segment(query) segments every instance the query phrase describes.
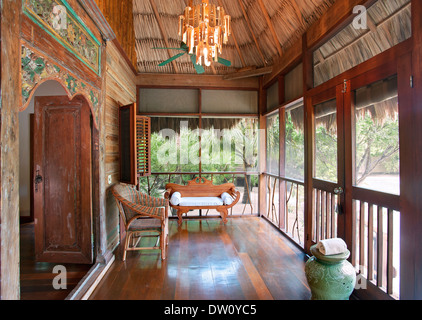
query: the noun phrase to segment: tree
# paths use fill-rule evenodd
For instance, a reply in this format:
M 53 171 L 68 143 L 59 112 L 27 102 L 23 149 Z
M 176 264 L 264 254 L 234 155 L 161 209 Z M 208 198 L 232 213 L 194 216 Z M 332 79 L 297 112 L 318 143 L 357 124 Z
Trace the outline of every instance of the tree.
M 357 120 L 356 125 L 356 184 L 357 186 L 376 170 L 381 168 L 384 173 L 399 173 L 399 128 L 398 119 L 387 117 L 382 124 L 370 117 L 369 113 L 365 113 L 364 117 Z
M 164 129 L 161 133 L 155 132 L 151 134 L 151 168 L 152 172 L 174 173 L 193 172 L 193 175 L 171 175 L 169 180 L 167 176 L 156 176 L 144 178 L 139 183 L 140 187 L 144 192 L 156 196 L 160 196 L 159 189 L 163 189 L 166 183 L 171 182 L 182 184 L 194 178 L 199 172 L 199 162 L 201 160 L 202 172 L 212 172 L 237 171 L 242 170 L 246 172 L 257 167 L 258 151 L 258 137 L 257 122 L 253 119 L 241 119 L 234 128 L 219 130 L 211 129 L 199 131 L 181 127 L 179 132 Z M 258 178 L 247 175 L 247 182 L 244 186 L 243 204 L 247 202 L 248 193 L 247 186 L 251 189 L 258 184 Z M 214 175 L 214 184 L 220 184 L 227 182 L 225 175 Z M 199 148 L 201 144 L 201 159 L 199 159 Z M 199 139 L 201 135 L 201 143 Z

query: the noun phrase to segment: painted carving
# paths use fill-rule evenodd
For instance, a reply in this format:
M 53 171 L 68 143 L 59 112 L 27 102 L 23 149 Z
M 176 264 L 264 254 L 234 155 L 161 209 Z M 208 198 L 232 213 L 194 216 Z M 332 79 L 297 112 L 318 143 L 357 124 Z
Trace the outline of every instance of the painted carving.
M 98 75 L 100 76 L 101 72 L 100 68 L 101 64 L 101 43 L 97 40 L 72 9 L 65 0 L 24 0 L 23 12 L 33 21 L 39 25 L 44 30 L 52 36 L 62 45 Z
M 97 128 L 99 112 L 99 91 L 84 82 L 64 68 L 57 65 L 49 60 L 33 49 L 31 49 L 22 44 L 22 54 L 21 58 L 22 64 L 22 105 L 21 110 L 24 110 L 27 106 L 37 86 L 38 85 L 48 80 L 55 80 L 61 83 L 71 99 L 78 94 L 84 95 L 90 105 L 94 117 L 94 121 Z

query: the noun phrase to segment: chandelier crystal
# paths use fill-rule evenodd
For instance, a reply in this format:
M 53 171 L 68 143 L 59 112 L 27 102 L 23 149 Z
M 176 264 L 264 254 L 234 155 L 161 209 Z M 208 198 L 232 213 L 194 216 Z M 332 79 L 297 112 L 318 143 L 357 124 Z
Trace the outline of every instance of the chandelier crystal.
M 185 9 L 184 14 L 179 17 L 179 35 L 184 43 L 189 47 L 189 54 L 196 54 L 196 63 L 202 65 L 210 66 L 212 60 L 218 62 L 218 57 L 222 52 L 222 45 L 227 44 L 231 31 L 231 17 L 226 15 L 223 7 L 209 4 L 209 0 L 202 0 L 202 4 L 194 5 L 192 0 L 190 0 L 189 5 Z

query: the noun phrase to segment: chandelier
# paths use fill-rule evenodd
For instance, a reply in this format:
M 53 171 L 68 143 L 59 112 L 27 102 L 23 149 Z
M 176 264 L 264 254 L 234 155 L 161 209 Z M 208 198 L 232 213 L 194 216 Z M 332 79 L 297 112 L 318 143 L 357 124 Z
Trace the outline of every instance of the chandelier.
M 231 31 L 231 19 L 229 15 L 226 15 L 223 7 L 209 4 L 209 0 L 202 0 L 202 4 L 194 5 L 192 0 L 190 0 L 189 5 L 185 9 L 184 14 L 179 17 L 179 35 L 184 43 L 189 47 L 189 54 L 196 54 L 196 63 L 202 65 L 210 66 L 212 60 L 218 62 L 218 57 L 222 52 L 222 45 L 227 44 Z

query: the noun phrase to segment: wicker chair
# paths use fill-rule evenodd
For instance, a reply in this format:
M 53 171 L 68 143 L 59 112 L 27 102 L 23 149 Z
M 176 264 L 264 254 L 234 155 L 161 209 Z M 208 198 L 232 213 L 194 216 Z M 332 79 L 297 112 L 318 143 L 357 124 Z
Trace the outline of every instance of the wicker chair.
M 127 251 L 134 250 L 150 250 L 161 249 L 161 258 L 163 261 L 166 257 L 166 248 L 168 244 L 168 210 L 169 204 L 168 200 L 149 196 L 138 191 L 132 186 L 120 183 L 113 186 L 111 191 L 115 198 L 126 232 L 126 237 L 123 255 L 123 261 L 125 261 Z M 137 247 L 142 237 L 158 237 L 155 246 L 149 247 Z

